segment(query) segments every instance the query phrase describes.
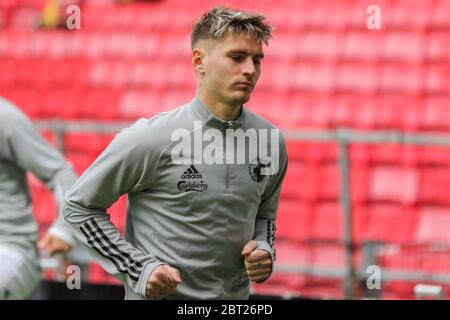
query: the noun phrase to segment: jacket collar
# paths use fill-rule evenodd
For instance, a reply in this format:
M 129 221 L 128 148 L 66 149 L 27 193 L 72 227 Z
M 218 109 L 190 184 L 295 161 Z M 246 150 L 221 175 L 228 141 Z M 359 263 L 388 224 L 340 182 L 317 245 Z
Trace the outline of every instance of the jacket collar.
M 230 129 L 243 128 L 244 124 L 245 116 L 245 108 L 246 107 L 242 106 L 240 115 L 236 120 L 228 121 L 224 121 L 218 118 L 204 105 L 202 103 L 196 96 L 191 103 L 191 107 L 194 112 L 199 119 L 203 122 L 205 126 L 210 127 L 221 129 Z

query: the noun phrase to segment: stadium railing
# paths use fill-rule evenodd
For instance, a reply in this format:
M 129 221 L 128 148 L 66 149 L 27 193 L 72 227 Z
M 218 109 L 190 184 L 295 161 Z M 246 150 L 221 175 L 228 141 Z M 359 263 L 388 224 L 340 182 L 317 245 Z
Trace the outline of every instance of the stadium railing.
M 363 242 L 361 245 L 363 253 L 363 260 L 360 266 L 354 267 L 355 242 L 352 236 L 352 209 L 350 195 L 350 179 L 349 146 L 356 143 L 363 144 L 381 144 L 392 143 L 404 145 L 425 146 L 441 146 L 450 147 L 450 135 L 431 133 L 409 133 L 398 131 L 361 131 L 348 128 L 339 128 L 335 130 L 306 130 L 302 131 L 282 130 L 287 140 L 310 142 L 338 143 L 339 149 L 338 161 L 341 180 L 340 197 L 340 203 L 344 217 L 342 240 L 340 243 L 345 251 L 345 262 L 343 268 L 331 268 L 300 265 L 277 264 L 274 271 L 281 273 L 299 273 L 339 279 L 343 280 L 342 296 L 347 299 L 355 298 L 355 290 L 358 285 L 368 280 L 367 266 L 378 265 L 378 258 L 381 252 L 395 247 L 397 251 L 403 247 L 399 244 L 390 244 L 371 242 Z M 88 132 L 102 134 L 113 134 L 132 124 L 128 122 L 103 123 L 94 121 L 63 121 L 53 120 L 51 121 L 36 121 L 37 126 L 42 130 L 52 131 L 55 133 L 57 147 L 64 153 L 64 134 L 69 133 L 83 133 Z M 381 281 L 397 280 L 416 281 L 432 281 L 450 285 L 450 274 L 432 274 L 425 272 L 406 270 L 382 270 Z M 379 290 L 369 291 L 364 292 L 364 297 L 373 298 L 379 297 Z M 80 251 L 74 256 L 85 264 L 88 260 Z M 450 251 L 450 246 L 446 246 L 446 250 Z M 425 247 L 424 252 L 432 247 Z

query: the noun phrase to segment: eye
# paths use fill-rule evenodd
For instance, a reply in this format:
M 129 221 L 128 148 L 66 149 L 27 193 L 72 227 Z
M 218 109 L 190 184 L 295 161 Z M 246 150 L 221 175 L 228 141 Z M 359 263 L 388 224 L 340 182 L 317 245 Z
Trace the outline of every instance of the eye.
M 243 60 L 243 57 L 241 56 L 231 56 L 231 59 L 237 62 L 239 62 Z

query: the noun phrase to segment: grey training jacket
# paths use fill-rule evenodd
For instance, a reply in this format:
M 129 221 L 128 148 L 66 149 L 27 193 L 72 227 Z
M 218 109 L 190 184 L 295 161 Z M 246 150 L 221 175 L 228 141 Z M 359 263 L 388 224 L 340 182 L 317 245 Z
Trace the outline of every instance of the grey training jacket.
M 243 107 L 239 119 L 225 123 L 215 116 L 195 97 L 190 103 L 148 119 L 140 119 L 136 123 L 120 132 L 94 163 L 84 173 L 66 195 L 65 218 L 70 222 L 77 237 L 90 251 L 103 268 L 125 283 L 126 299 L 145 299 L 147 281 L 154 268 L 162 264 L 167 264 L 179 270 L 183 281 L 167 299 L 248 299 L 250 287 L 241 252 L 246 243 L 253 239 L 257 240 L 259 249 L 268 250 L 274 262 L 274 232 L 281 185 L 287 168 L 287 157 L 284 140 L 281 133 L 278 140 L 279 152 L 275 155 L 279 163 L 279 169 L 276 174 L 261 176 L 254 159 L 244 164 L 209 164 L 205 163 L 181 164 L 174 163 L 172 153 L 179 145 L 177 140 L 173 140 L 173 134 L 181 129 L 192 139 L 201 130 L 214 129 L 225 136 L 225 129 L 275 129 L 270 123 Z M 125 239 L 111 222 L 106 210 L 124 194 L 128 195 Z
M 46 184 L 53 192 L 61 212 L 64 202 L 64 194 L 73 184 L 77 178 L 70 164 L 66 162 L 62 155 L 44 139 L 26 116 L 16 107 L 11 103 L 0 97 L 0 244 L 9 244 L 16 245 L 28 250 L 36 251 L 35 247 L 37 238 L 37 232 L 38 228 L 32 213 L 32 202 L 25 172 L 30 171 L 38 178 Z M 75 240 L 71 229 L 60 213 L 58 218 L 52 225 L 49 232 L 60 237 L 74 246 Z

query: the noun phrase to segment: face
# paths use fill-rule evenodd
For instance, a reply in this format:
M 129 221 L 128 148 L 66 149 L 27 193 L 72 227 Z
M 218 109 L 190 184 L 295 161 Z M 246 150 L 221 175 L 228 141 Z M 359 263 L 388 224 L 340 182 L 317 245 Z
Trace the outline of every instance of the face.
M 253 90 L 260 75 L 261 70 L 260 63 L 263 58 L 262 43 L 258 43 L 255 39 L 249 37 L 244 33 L 239 34 L 229 34 L 218 40 L 207 39 L 199 41 L 198 49 L 194 49 L 194 65 L 199 76 L 199 80 L 201 84 L 201 90 L 206 90 L 208 95 L 217 100 L 227 104 L 239 106 L 248 101 Z

